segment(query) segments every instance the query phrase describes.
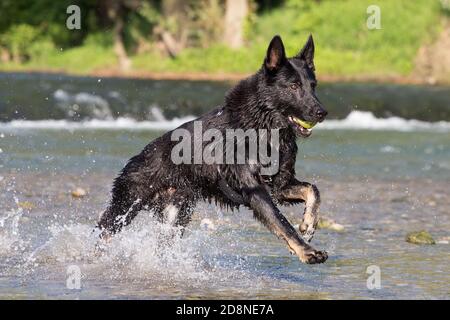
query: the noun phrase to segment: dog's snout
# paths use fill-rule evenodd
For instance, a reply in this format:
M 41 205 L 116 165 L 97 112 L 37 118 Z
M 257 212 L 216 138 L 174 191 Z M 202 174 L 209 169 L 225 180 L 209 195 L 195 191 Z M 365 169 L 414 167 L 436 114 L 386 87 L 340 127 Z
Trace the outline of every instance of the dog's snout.
M 326 117 L 328 113 L 325 109 L 321 108 L 319 108 L 316 112 L 316 116 L 322 120 Z

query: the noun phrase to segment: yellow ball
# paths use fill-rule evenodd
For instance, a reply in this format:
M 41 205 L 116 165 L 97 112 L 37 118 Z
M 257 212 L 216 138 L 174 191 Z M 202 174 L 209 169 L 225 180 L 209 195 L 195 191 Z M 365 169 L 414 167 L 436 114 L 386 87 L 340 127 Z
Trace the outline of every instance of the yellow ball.
M 303 127 L 307 129 L 309 129 L 313 128 L 316 124 L 315 122 L 304 121 L 297 118 L 296 117 L 296 122 Z

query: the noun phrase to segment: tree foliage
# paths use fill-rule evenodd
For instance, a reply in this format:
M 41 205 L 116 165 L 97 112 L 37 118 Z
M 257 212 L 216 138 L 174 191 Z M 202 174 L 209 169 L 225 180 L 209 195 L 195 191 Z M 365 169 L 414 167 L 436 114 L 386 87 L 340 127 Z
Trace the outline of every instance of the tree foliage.
M 448 0 L 431 1 L 427 0 L 377 0 L 382 12 L 382 29 L 373 32 L 366 27 L 366 7 L 374 2 L 369 0 L 235 0 L 247 2 L 247 16 L 236 14 L 242 20 L 235 24 L 241 31 L 237 40 L 226 18 L 229 0 L 0 0 L 0 61 L 2 69 L 26 68 L 66 70 L 72 72 L 81 72 L 120 68 L 161 72 L 187 72 L 191 71 L 210 72 L 248 72 L 259 67 L 269 40 L 275 34 L 281 34 L 288 52 L 293 55 L 310 32 L 321 48 L 317 52 L 317 65 L 328 74 L 374 74 L 378 73 L 405 74 L 412 71 L 415 57 L 420 47 L 435 40 L 440 28 L 439 20 L 450 12 Z M 81 30 L 68 30 L 66 26 L 67 7 L 74 4 L 81 8 Z
M 104 34 L 101 44 L 113 44 L 115 39 L 121 42 L 126 52 L 134 53 L 149 50 L 152 46 L 164 50 L 164 46 L 170 40 L 181 49 L 196 46 L 205 47 L 209 44 L 221 40 L 223 30 L 224 0 L 72 0 L 41 0 L 37 1 L 21 0 L 1 0 L 0 5 L 0 46 L 8 51 L 15 60 L 20 61 L 27 60 L 31 56 L 26 44 L 32 42 L 52 43 L 55 48 L 71 48 L 81 45 L 88 39 L 95 38 L 95 34 Z M 77 5 L 81 8 L 82 30 L 70 30 L 66 29 L 67 7 L 73 4 Z

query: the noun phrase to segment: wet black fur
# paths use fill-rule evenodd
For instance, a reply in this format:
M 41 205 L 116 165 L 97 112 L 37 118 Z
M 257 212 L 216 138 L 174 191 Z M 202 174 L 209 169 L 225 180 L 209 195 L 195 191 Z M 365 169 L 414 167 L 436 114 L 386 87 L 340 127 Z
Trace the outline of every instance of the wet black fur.
M 292 115 L 307 121 L 322 121 L 327 114 L 314 93 L 316 84 L 313 61 L 314 45 L 311 37 L 298 55 L 292 58 L 286 58 L 283 44 L 279 36 L 275 36 L 270 44 L 262 67 L 253 75 L 241 81 L 227 93 L 224 104 L 197 119 L 203 122 L 203 130 L 214 128 L 224 132 L 226 128 L 255 129 L 280 129 L 280 164 L 278 173 L 272 176 L 264 176 L 260 174 L 261 164 L 225 165 L 199 165 L 187 164 L 175 165 L 171 160 L 171 150 L 179 141 L 171 141 L 171 131 L 152 141 L 137 155 L 131 158 L 114 182 L 111 203 L 100 219 L 98 225 L 103 231 L 113 234 L 129 223 L 141 209 L 152 209 L 160 220 L 164 219 L 162 212 L 168 204 L 173 204 L 180 210 L 175 225 L 185 226 L 190 220 L 193 208 L 198 200 L 210 201 L 229 208 L 236 209 L 243 205 L 253 210 L 254 216 L 276 234 L 283 238 L 296 237 L 297 233 L 278 210 L 275 204 L 290 204 L 303 201 L 286 201 L 281 195 L 282 190 L 292 185 L 301 184 L 295 177 L 295 165 L 297 149 L 296 139 L 300 132 L 288 121 L 288 116 Z M 193 121 L 184 124 L 180 127 L 193 132 Z

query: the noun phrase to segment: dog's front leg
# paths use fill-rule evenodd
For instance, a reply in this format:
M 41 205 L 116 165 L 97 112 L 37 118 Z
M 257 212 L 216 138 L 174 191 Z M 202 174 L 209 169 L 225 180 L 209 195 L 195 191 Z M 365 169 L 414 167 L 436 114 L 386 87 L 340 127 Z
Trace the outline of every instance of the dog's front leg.
M 319 216 L 320 194 L 316 186 L 312 184 L 295 180 L 293 184 L 290 185 L 282 190 L 279 197 L 282 202 L 293 202 L 300 201 L 305 203 L 305 208 L 302 222 L 299 229 L 306 241 L 310 242 L 315 232 L 319 220 Z
M 291 252 L 295 253 L 302 262 L 310 264 L 319 263 L 323 263 L 328 257 L 326 252 L 316 250 L 302 240 L 298 234 L 289 222 L 280 212 L 273 202 L 268 192 L 261 186 L 260 186 L 244 190 L 244 195 L 248 202 L 249 207 L 253 210 L 255 218 L 262 222 L 267 228 L 279 238 L 283 239 L 287 244 Z

